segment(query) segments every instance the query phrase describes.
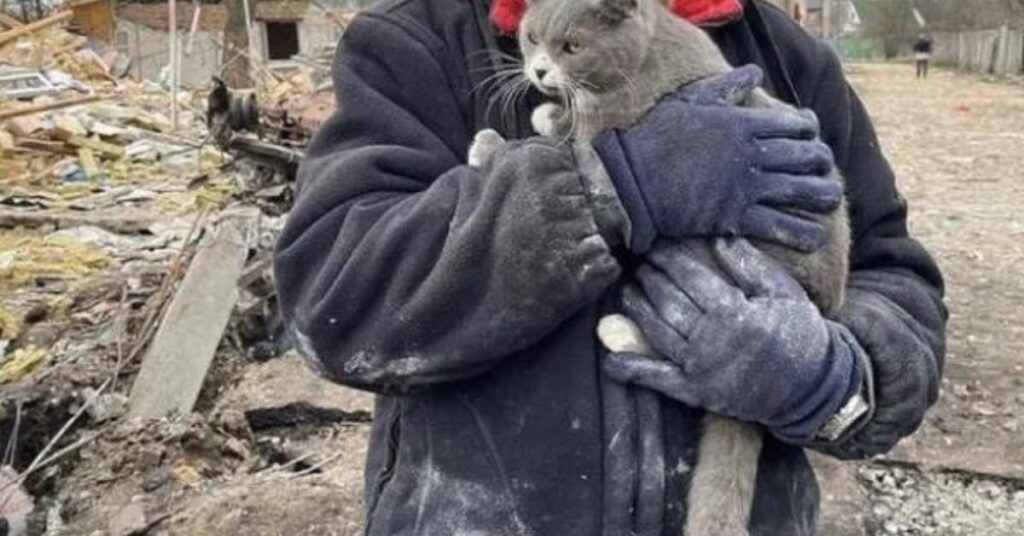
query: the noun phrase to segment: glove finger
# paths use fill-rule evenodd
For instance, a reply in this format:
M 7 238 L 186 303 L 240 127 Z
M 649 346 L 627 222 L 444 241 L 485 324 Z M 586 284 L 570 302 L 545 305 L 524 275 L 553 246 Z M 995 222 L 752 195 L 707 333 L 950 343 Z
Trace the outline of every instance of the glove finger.
M 763 80 L 763 72 L 756 64 L 748 64 L 726 73 L 705 78 L 682 87 L 677 94 L 680 99 L 696 105 L 718 106 L 737 105 L 743 103 L 756 88 L 760 86 Z
M 737 289 L 717 274 L 714 270 L 698 260 L 690 250 L 681 244 L 673 243 L 661 243 L 669 245 L 660 245 L 648 255 L 648 262 L 668 276 L 672 283 L 691 299 L 693 303 L 704 312 L 730 303 L 732 299 L 739 297 Z
M 643 291 L 635 285 L 629 285 L 623 291 L 621 306 L 626 315 L 638 325 L 652 348 L 659 353 L 673 359 L 688 345 L 688 340 L 685 334 L 679 332 L 669 323 L 662 319 L 648 299 L 643 295 Z
M 640 267 L 636 273 L 636 277 L 640 282 L 648 299 L 659 313 L 662 319 L 673 326 L 677 332 L 685 336 L 692 332 L 692 328 L 704 313 L 697 303 L 670 280 L 667 276 L 651 267 L 646 265 Z
M 804 296 L 804 291 L 797 281 L 791 276 L 773 259 L 744 239 L 717 239 L 714 245 L 716 256 L 722 266 L 744 291 L 750 297 L 761 296 L 787 298 L 794 298 Z
M 792 214 L 787 213 L 781 210 L 764 206 L 755 206 L 747 211 L 741 223 L 741 235 L 747 238 L 758 239 L 784 246 L 805 253 L 814 253 L 821 249 L 826 243 L 828 239 L 828 231 L 824 223 L 818 222 Z
M 833 154 L 829 146 L 817 139 L 811 141 L 777 138 L 756 141 L 758 153 L 757 160 L 763 170 L 772 172 L 824 176 L 831 172 L 834 166 L 834 159 Z
M 820 127 L 817 117 L 812 112 L 785 108 L 759 108 L 748 110 L 751 120 L 749 129 L 754 138 L 764 140 L 774 138 L 785 138 L 799 140 L 812 140 L 819 137 Z
M 844 193 L 844 188 L 840 181 L 831 176 L 815 176 L 768 173 L 761 177 L 765 187 L 764 191 L 759 194 L 758 202 L 764 205 L 818 214 L 831 214 L 841 206 Z
M 606 374 L 617 382 L 637 385 L 657 392 L 693 407 L 702 407 L 699 394 L 700 390 L 690 381 L 680 367 L 670 362 L 661 359 L 630 353 L 613 353 L 606 356 L 603 362 L 603 368 Z

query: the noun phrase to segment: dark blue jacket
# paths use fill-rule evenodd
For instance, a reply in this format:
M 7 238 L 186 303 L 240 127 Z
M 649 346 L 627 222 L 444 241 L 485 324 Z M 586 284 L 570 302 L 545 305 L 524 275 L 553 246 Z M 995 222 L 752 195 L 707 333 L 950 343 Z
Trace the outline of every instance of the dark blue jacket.
M 490 125 L 513 137 L 524 133 L 528 109 L 522 104 L 507 118 L 491 106 L 487 78 L 494 73 L 499 45 L 487 24 L 487 0 L 387 0 L 354 19 L 341 42 L 333 71 L 340 109 L 316 137 L 300 170 L 301 187 L 277 253 L 276 274 L 284 314 L 306 358 L 330 380 L 380 393 L 365 476 L 369 535 L 457 535 L 616 536 L 630 533 L 635 512 L 608 508 L 607 466 L 615 461 L 605 436 L 596 323 L 627 261 L 577 238 L 582 229 L 594 228 L 587 210 L 545 210 L 543 195 L 583 195 L 573 162 L 552 152 L 541 177 L 521 177 L 515 166 L 498 166 L 485 176 L 464 164 L 473 133 Z M 767 72 L 767 88 L 782 99 L 815 110 L 847 182 L 854 238 L 848 301 L 840 316 L 872 357 L 876 408 L 870 424 L 841 444 L 818 447 L 835 457 L 854 458 L 884 452 L 917 427 L 937 395 L 944 354 L 945 315 L 942 277 L 929 254 L 907 234 L 906 207 L 862 105 L 847 84 L 835 54 L 777 10 L 759 1 L 749 3 L 743 19 L 711 32 L 733 63 L 758 63 Z M 758 535 L 815 534 L 819 492 L 803 450 L 768 439 L 761 458 L 751 528 Z M 654 534 L 678 535 L 685 515 L 684 495 L 699 435 L 700 411 L 664 402 L 664 513 Z

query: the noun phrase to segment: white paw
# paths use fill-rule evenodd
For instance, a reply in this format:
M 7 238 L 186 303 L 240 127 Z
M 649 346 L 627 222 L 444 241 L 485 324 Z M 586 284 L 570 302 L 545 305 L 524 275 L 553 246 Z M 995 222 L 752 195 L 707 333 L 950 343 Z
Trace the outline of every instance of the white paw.
M 536 108 L 532 113 L 531 118 L 531 125 L 536 133 L 545 136 L 556 136 L 557 132 L 556 118 L 563 113 L 563 106 L 553 103 L 544 103 Z
M 497 151 L 501 147 L 506 143 L 505 139 L 496 131 L 492 129 L 486 129 L 478 132 L 475 136 L 468 153 L 467 162 L 469 166 L 476 168 L 484 167 Z
M 646 355 L 655 355 L 639 327 L 630 319 L 622 315 L 615 314 L 603 317 L 600 321 L 597 330 L 598 336 L 604 346 L 612 352 L 628 352 Z

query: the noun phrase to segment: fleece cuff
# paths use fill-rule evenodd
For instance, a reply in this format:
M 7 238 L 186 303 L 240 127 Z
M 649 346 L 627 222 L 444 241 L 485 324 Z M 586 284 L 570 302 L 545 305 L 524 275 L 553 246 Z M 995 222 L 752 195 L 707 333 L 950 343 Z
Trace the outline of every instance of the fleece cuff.
M 820 439 L 819 435 L 829 422 L 836 418 L 854 397 L 865 394 L 865 385 L 870 386 L 870 365 L 865 353 L 848 329 L 838 323 L 829 323 L 831 342 L 827 358 L 830 364 L 819 383 L 819 388 L 809 396 L 797 407 L 786 413 L 790 415 L 800 415 L 797 419 L 781 426 L 769 426 L 774 436 L 787 443 L 802 446 L 808 446 Z M 845 425 L 834 440 L 839 441 L 849 436 L 853 429 L 858 429 L 864 421 L 862 414 Z M 870 415 L 872 400 L 865 400 L 869 405 L 869 411 L 865 414 Z

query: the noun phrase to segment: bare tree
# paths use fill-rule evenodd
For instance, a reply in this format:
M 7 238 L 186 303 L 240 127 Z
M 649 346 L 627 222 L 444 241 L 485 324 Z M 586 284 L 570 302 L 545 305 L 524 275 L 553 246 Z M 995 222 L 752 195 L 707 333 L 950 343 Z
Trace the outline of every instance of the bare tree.
M 913 0 L 875 0 L 858 3 L 862 20 L 864 36 L 880 38 L 883 43 L 884 53 L 887 58 L 895 57 L 898 53 L 901 45 L 907 42 L 914 33 Z

